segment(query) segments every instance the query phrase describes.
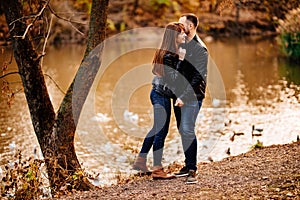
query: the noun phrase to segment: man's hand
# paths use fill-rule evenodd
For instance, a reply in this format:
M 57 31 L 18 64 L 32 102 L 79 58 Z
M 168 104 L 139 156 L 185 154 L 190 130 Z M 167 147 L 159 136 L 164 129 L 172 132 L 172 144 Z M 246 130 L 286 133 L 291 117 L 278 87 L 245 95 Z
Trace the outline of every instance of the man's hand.
M 177 98 L 175 104 L 175 106 L 182 107 L 184 104 L 184 102 L 179 98 Z

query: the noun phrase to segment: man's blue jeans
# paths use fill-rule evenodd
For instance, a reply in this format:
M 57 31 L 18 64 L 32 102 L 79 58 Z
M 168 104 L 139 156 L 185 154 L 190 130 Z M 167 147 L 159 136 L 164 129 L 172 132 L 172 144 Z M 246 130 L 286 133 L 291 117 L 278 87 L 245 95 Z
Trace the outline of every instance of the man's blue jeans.
M 169 97 L 166 97 L 159 94 L 153 90 L 152 90 L 150 94 L 150 97 L 152 105 L 153 105 L 154 117 L 153 127 L 146 136 L 143 143 L 142 148 L 139 154 L 139 156 L 146 158 L 148 153 L 153 145 L 153 148 L 154 166 L 161 166 L 162 157 L 163 153 L 163 149 L 166 136 L 167 136 L 169 127 L 171 111 L 171 101 Z
M 185 166 L 189 169 L 197 170 L 197 140 L 195 132 L 195 125 L 198 114 L 202 105 L 202 100 L 193 100 L 195 101 L 190 101 L 184 102 L 184 106 L 180 107 L 174 106 L 174 111 L 177 123 L 177 126 L 182 140 L 182 144 L 185 156 Z

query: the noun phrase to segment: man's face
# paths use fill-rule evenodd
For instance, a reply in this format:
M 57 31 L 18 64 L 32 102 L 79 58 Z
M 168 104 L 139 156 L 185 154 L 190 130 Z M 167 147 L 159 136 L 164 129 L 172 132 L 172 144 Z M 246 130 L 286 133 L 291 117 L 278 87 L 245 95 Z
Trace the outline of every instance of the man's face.
M 179 23 L 182 23 L 184 25 L 185 29 L 185 32 L 188 36 L 190 32 L 190 28 L 189 23 L 186 17 L 184 16 L 185 17 L 180 17 L 179 19 Z

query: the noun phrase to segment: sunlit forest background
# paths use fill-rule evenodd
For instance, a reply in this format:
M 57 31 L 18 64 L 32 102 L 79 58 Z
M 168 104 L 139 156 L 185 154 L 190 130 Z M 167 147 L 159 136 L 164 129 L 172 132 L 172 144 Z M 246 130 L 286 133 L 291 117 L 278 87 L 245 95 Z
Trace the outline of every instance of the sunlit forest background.
M 289 42 L 294 45 L 299 39 L 299 8 L 300 2 L 297 0 L 197 0 L 130 0 L 115 0 L 109 2 L 109 7 L 107 33 L 110 36 L 123 31 L 139 27 L 163 27 L 166 23 L 177 20 L 181 13 L 192 12 L 199 16 L 200 24 L 198 32 L 203 35 L 209 35 L 215 37 L 239 36 L 252 35 L 268 36 L 280 33 L 285 33 L 282 38 L 284 43 Z M 64 43 L 85 43 L 88 30 L 88 21 L 91 8 L 91 0 L 69 0 L 67 1 L 53 0 L 50 2 L 54 13 L 58 16 L 53 24 L 50 37 L 48 43 L 58 45 Z M 8 30 L 3 13 L 0 8 L 0 40 L 3 45 L 10 41 L 6 40 L 9 36 Z M 44 35 L 41 28 L 46 22 L 41 19 L 39 23 L 35 23 L 34 28 L 37 35 Z M 24 3 L 24 11 L 29 13 L 32 8 Z M 298 57 L 300 53 L 298 49 L 294 56 Z M 291 32 L 295 35 L 286 34 Z M 295 46 L 290 48 L 295 50 Z

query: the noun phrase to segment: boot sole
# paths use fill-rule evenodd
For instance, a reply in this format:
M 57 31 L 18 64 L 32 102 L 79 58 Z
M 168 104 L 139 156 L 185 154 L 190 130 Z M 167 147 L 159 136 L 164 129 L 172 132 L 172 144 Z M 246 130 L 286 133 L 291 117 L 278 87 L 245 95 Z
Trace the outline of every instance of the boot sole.
M 131 168 L 134 170 L 139 171 L 137 172 L 141 175 L 150 175 L 153 173 L 150 171 L 144 171 L 138 168 Z
M 194 184 L 198 183 L 198 181 L 187 181 L 186 184 Z
M 132 167 L 133 170 L 140 171 L 144 173 L 153 173 L 150 171 L 146 171 L 138 167 Z
M 173 179 L 177 177 L 175 176 L 172 176 L 168 177 L 153 177 L 152 176 L 153 180 L 162 180 Z
M 175 174 L 176 177 L 184 177 L 188 176 L 188 173 L 183 173 L 185 174 Z

